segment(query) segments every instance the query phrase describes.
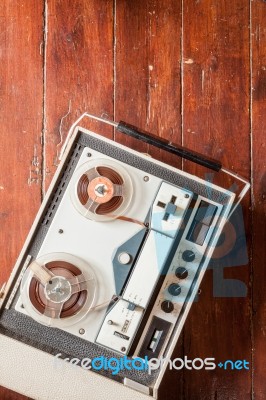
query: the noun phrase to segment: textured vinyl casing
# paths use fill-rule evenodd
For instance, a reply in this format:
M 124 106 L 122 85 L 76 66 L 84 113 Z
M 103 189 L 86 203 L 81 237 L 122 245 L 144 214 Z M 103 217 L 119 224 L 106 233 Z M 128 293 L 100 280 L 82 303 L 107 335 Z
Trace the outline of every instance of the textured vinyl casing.
M 147 400 L 151 397 L 124 386 L 110 379 L 107 380 L 103 377 L 90 371 L 83 370 L 79 367 L 70 365 L 69 363 L 62 361 L 56 367 L 54 363 L 54 357 L 44 352 L 40 351 L 8 337 L 0 334 L 0 354 L 2 354 L 0 368 L 0 386 L 4 386 L 36 400 L 82 400 L 86 399 L 95 400 L 115 400 L 119 399 L 128 400 Z

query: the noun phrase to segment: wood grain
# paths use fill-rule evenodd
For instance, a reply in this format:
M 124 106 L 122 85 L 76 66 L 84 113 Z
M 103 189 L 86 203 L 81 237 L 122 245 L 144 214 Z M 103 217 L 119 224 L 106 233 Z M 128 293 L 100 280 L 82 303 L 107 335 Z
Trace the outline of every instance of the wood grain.
M 144 1 L 139 0 L 132 2 L 117 2 L 116 6 L 115 53 L 115 120 L 123 120 L 162 137 L 166 137 L 175 142 L 181 142 L 181 118 L 180 114 L 181 106 L 180 96 L 181 84 L 180 66 L 181 50 L 180 46 L 181 26 L 181 8 L 179 3 L 173 0 L 167 0 L 163 2 L 155 1 Z M 141 151 L 146 152 L 160 159 L 180 166 L 180 161 L 171 156 L 138 142 L 133 139 L 125 137 L 118 133 L 116 139 Z
M 33 400 L 28 397 L 22 395 L 13 391 L 7 389 L 3 387 L 0 387 L 0 396 L 1 400 Z
M 252 221 L 253 243 L 252 261 L 253 267 L 253 278 L 252 282 L 253 300 L 252 306 L 253 318 L 253 336 L 252 346 L 254 350 L 254 369 L 253 384 L 254 398 L 257 400 L 264 400 L 266 395 L 266 383 L 265 379 L 266 373 L 265 351 L 266 347 L 266 293 L 265 289 L 266 273 L 266 163 L 266 140 L 265 136 L 266 128 L 266 45 L 266 2 L 255 0 L 252 4 L 252 139 L 252 178 L 253 182 L 252 203 L 253 217 Z
M 0 74 L 1 78 L 0 93 L 0 111 L 1 131 L 0 154 L 0 219 L 1 223 L 0 238 L 1 251 L 0 256 L 1 267 L 0 272 L 0 282 L 4 281 L 13 265 L 39 206 L 41 198 L 41 175 L 42 153 L 41 141 L 42 127 L 42 99 L 43 91 L 42 82 L 43 78 L 42 44 L 43 39 L 42 30 L 42 6 L 41 2 L 32 7 L 27 2 L 13 1 L 7 1 L 0 7 L 0 39 L 1 53 Z M 22 25 L 21 22 L 22 16 L 26 16 Z
M 184 2 L 183 19 L 183 135 L 184 145 L 204 154 L 209 154 L 222 161 L 223 165 L 249 179 L 250 130 L 249 125 L 249 49 L 249 3 L 238 0 L 231 2 L 206 0 L 198 2 Z M 184 335 L 185 340 L 184 345 L 185 353 L 190 359 L 212 357 L 218 361 L 245 359 L 251 363 L 250 345 L 250 298 L 216 298 L 214 291 L 214 271 L 209 270 L 204 278 L 199 299 L 193 306 L 185 326 Z M 186 370 L 184 380 L 184 399 L 249 399 L 251 395 L 251 371 L 230 371 L 217 368 L 214 372 L 202 370 L 195 372 Z M 225 278 L 238 279 L 249 286 L 249 265 L 238 265 L 233 268 L 224 268 L 222 273 Z M 204 176 L 205 172 L 199 167 L 185 163 L 185 168 L 192 172 Z M 249 206 L 248 195 L 242 205 L 247 211 Z M 227 179 L 219 179 L 219 183 L 228 184 Z M 245 212 L 247 230 L 249 213 Z M 217 264 L 213 268 L 222 268 L 222 262 Z M 223 284 L 219 281 L 218 286 Z
M 27 1 L 9 0 L 0 3 L 0 47 L 1 51 L 0 76 L 0 112 L 1 130 L 0 153 L 0 225 L 0 286 L 8 277 L 19 253 L 26 236 L 41 202 L 42 160 L 42 147 L 41 143 L 43 114 L 42 113 L 43 91 L 43 58 L 42 54 L 43 44 L 42 20 L 43 2 L 39 1 L 33 4 Z M 0 398 L 4 400 L 17 400 L 26 398 L 0 387 Z
M 264 285 L 266 265 L 265 179 L 266 47 L 266 4 L 264 0 L 242 1 L 189 0 L 185 1 L 164 0 L 129 1 L 109 0 L 41 0 L 34 2 L 23 0 L 3 0 L 0 4 L 0 116 L 1 123 L 0 144 L 0 238 L 1 254 L 0 284 L 8 278 L 42 198 L 57 167 L 59 153 L 69 128 L 75 119 L 85 110 L 115 120 L 124 120 L 141 128 L 221 160 L 225 167 L 232 169 L 253 182 L 252 201 L 248 195 L 242 204 L 251 262 L 224 268 L 222 272 L 225 278 L 241 280 L 248 288 L 248 298 L 213 298 L 213 277 L 218 271 L 208 270 L 202 286 L 198 301 L 194 304 L 173 357 L 214 357 L 218 360 L 233 359 L 245 359 L 251 363 L 250 371 L 171 371 L 165 376 L 160 393 L 162 400 L 234 400 L 265 399 L 265 364 L 266 298 Z M 120 134 L 114 134 L 112 128 L 85 121 L 84 125 L 102 134 L 171 164 L 206 177 L 206 171 L 188 162 L 184 162 Z M 25 397 L 0 387 L 0 400 L 21 400 Z M 231 185 L 232 181 L 222 178 L 218 182 Z M 222 269 L 218 261 L 215 266 Z
M 113 120 L 113 2 L 109 0 L 88 1 L 84 0 L 66 1 L 48 0 L 45 14 L 45 24 L 47 32 L 45 59 L 46 76 L 45 81 L 45 133 L 44 166 L 45 172 L 44 189 L 46 189 L 58 164 L 58 156 L 67 132 L 74 121 L 85 111 L 108 118 Z M 84 121 L 83 126 L 96 129 L 99 133 L 112 137 L 112 129 L 101 124 Z

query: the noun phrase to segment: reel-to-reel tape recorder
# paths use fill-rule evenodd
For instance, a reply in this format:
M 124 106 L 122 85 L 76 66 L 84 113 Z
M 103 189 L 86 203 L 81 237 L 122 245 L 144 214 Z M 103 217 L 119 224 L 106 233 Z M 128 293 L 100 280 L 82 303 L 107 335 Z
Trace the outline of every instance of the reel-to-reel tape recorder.
M 78 127 L 74 132 L 70 132 L 61 163 L 8 283 L 2 292 L 0 326 L 1 332 L 36 348 L 50 353 L 82 358 L 103 355 L 107 357 L 153 358 L 170 357 L 221 231 L 232 209 L 235 193 L 153 159 L 82 128 Z M 153 372 L 121 370 L 116 376 L 105 370 L 96 372 L 155 397 L 164 371 L 164 367 Z M 116 129 L 216 170 L 222 168 L 217 162 L 142 132 L 124 123 L 119 123 Z M 241 178 L 235 177 L 245 183 L 240 200 L 250 185 Z

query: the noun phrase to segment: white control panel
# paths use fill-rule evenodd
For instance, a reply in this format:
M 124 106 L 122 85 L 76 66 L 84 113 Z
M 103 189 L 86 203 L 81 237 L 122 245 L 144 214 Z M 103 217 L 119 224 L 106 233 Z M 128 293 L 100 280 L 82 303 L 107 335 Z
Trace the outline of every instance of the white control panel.
M 122 299 L 119 299 L 106 315 L 102 326 L 99 332 L 96 342 L 100 344 L 122 353 L 127 353 L 129 349 L 143 315 L 143 309 L 132 304 Z
M 173 244 L 173 239 L 155 231 L 151 230 L 149 233 L 143 249 L 138 259 L 132 275 L 130 278 L 122 298 L 144 308 L 146 308 L 155 286 L 160 276 L 169 252 Z
M 163 272 L 166 261 L 174 243 L 175 237 L 180 227 L 193 196 L 193 193 L 167 183 L 163 182 L 160 186 L 153 202 L 151 217 L 151 228 L 147 236 L 141 251 L 137 259 L 133 270 L 121 298 L 107 313 L 98 334 L 96 342 L 100 344 L 122 353 L 127 354 L 133 339 L 138 328 L 145 310 L 148 306 L 151 297 L 158 281 Z M 130 255 L 122 251 L 117 260 L 123 265 L 127 265 L 130 261 Z M 160 336 L 158 332 L 157 341 Z
M 143 355 L 143 342 L 147 341 L 147 335 L 154 334 L 154 325 L 153 332 L 148 332 L 154 316 L 171 324 L 171 329 L 168 330 L 167 335 L 169 337 L 184 305 L 185 301 L 189 301 L 188 294 L 192 285 L 197 272 L 220 214 L 223 207 L 199 196 L 177 249 L 167 273 L 144 330 L 139 344 L 134 355 L 138 356 L 140 350 Z M 154 340 L 153 336 L 150 340 Z
M 192 192 L 185 190 L 167 183 L 163 182 L 161 185 L 153 205 L 152 209 L 151 228 L 173 238 L 176 236 L 177 232 L 180 227 L 183 220 L 184 215 L 188 207 L 193 196 Z

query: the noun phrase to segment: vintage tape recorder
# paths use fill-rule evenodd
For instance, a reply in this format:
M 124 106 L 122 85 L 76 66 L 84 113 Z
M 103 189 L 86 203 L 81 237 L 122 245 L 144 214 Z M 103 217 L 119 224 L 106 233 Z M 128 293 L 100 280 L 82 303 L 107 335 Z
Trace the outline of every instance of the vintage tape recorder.
M 79 360 L 103 356 L 108 359 L 126 356 L 130 359 L 170 358 L 221 231 L 233 209 L 250 187 L 247 181 L 222 168 L 244 186 L 236 203 L 234 192 L 172 167 L 80 127 L 76 127 L 81 117 L 72 128 L 63 151 L 62 160 L 10 278 L 1 293 L 0 348 L 3 358 L 0 384 L 42 399 L 77 399 L 84 398 L 84 392 L 89 393 L 91 399 L 111 398 L 138 399 L 156 397 L 166 366 L 149 373 L 145 370 L 125 369 L 114 375 L 109 369 L 88 370 L 85 378 L 81 369 L 62 371 L 55 368 L 53 362 L 55 355 Z M 141 131 L 123 122 L 118 124 L 83 114 L 115 126 L 117 130 L 217 171 L 221 169 L 220 163 Z M 15 361 L 14 354 L 24 356 L 23 374 Z M 31 386 L 39 386 L 31 393 L 28 384 L 27 370 L 31 375 Z

